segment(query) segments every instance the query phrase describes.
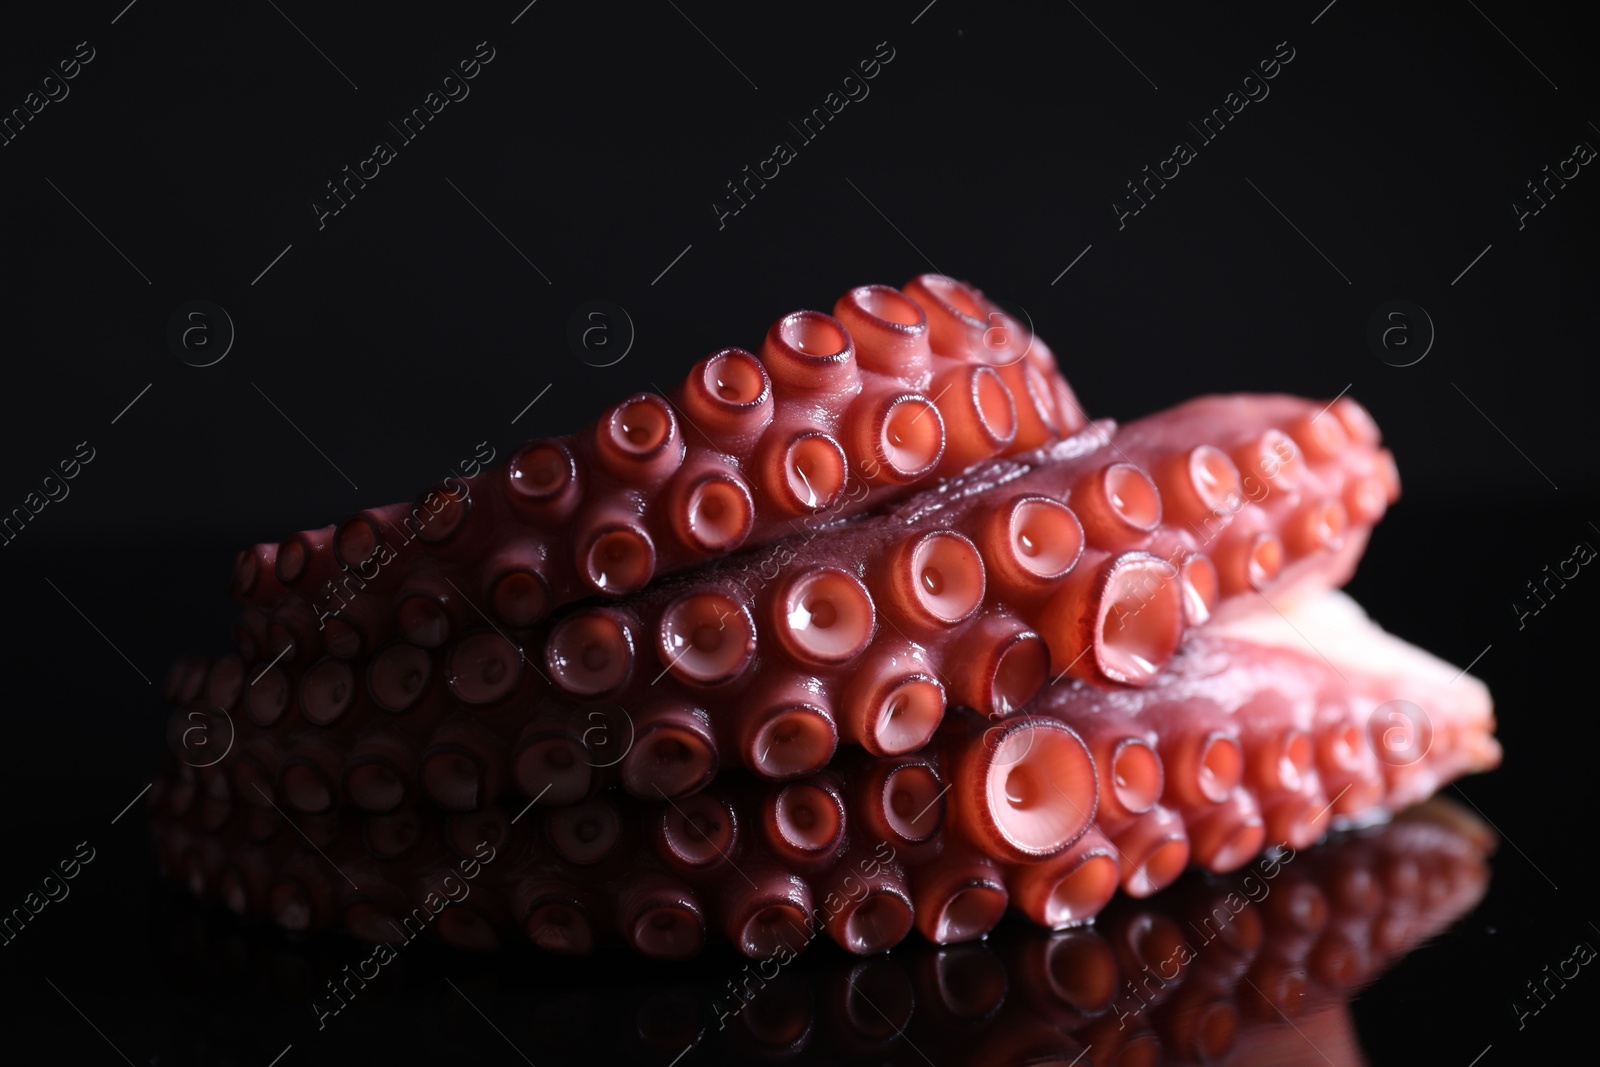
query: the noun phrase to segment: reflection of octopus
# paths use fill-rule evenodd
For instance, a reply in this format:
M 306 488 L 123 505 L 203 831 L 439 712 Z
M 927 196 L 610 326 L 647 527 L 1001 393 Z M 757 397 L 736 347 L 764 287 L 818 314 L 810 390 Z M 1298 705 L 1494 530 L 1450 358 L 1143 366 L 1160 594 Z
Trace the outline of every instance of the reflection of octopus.
M 370 938 L 424 894 L 433 869 L 407 858 L 420 827 L 447 814 L 454 847 L 500 841 L 505 892 L 437 924 L 445 939 L 486 948 L 509 923 L 546 948 L 577 953 L 616 933 L 648 955 L 686 956 L 713 930 L 763 959 L 824 933 L 858 954 L 888 949 L 915 927 L 940 944 L 983 936 L 1010 906 L 1050 928 L 1083 922 L 1122 890 L 1143 897 L 1171 883 L 1191 861 L 1218 872 L 1239 868 L 1267 846 L 1306 847 L 1335 821 L 1370 822 L 1500 758 L 1483 685 L 1381 631 L 1338 593 L 1400 483 L 1365 409 L 1278 396 L 1207 397 L 1124 426 L 1085 419 L 1044 344 L 969 286 L 930 274 L 905 287 L 853 289 L 829 315 L 798 311 L 774 323 L 758 356 L 727 348 L 703 360 L 670 396 L 632 396 L 578 435 L 535 442 L 464 484 L 240 553 L 233 592 L 245 605 L 234 656 L 180 662 L 168 685 L 176 716 L 226 715 L 240 741 L 218 765 L 174 764 L 154 803 L 187 821 L 180 876 L 242 910 L 264 908 L 289 927 L 337 921 Z M 274 830 L 278 804 L 319 846 L 362 872 L 348 880 Z M 540 814 L 510 826 L 530 802 Z
M 452 961 L 458 993 L 427 968 L 377 963 L 388 953 L 423 952 L 381 944 L 359 950 L 335 939 L 272 939 L 267 931 L 184 907 L 172 908 L 170 981 L 206 1004 L 183 1031 L 191 1042 L 200 1031 L 221 1060 L 246 1061 L 252 1028 L 239 1022 L 260 1017 L 264 995 L 303 1014 L 309 997 L 332 1029 L 353 1027 L 374 1060 L 388 1059 L 387 1042 L 415 1056 L 416 1028 L 384 1025 L 384 1019 L 471 1017 L 462 997 L 494 1019 L 505 1038 L 543 1067 L 611 1062 L 663 1064 L 692 1047 L 686 1063 L 812 1061 L 842 1064 L 1071 1064 L 1097 1064 L 1322 1062 L 1353 1063 L 1358 1042 L 1347 1005 L 1361 989 L 1476 906 L 1487 888 L 1494 835 L 1475 816 L 1441 799 L 1411 809 L 1384 826 L 1344 834 L 1312 851 L 1276 853 L 1226 877 L 1188 878 L 1149 901 L 1118 900 L 1090 926 L 1055 933 L 1015 925 L 984 942 L 938 947 L 908 943 L 893 953 L 862 959 L 817 953 L 788 967 L 753 960 L 741 967 L 724 958 L 652 972 L 631 967 L 623 945 L 556 968 Z M 155 818 L 159 855 L 176 870 L 191 862 L 192 818 Z M 415 846 L 443 864 L 459 860 L 454 845 L 428 833 Z M 438 922 L 448 938 L 461 932 L 447 907 Z M 475 883 L 487 887 L 494 863 L 480 869 Z M 368 1015 L 345 1018 L 342 1009 L 359 1004 Z M 459 1049 L 460 1033 L 448 1029 L 440 1036 Z M 270 845 L 238 844 L 240 856 Z

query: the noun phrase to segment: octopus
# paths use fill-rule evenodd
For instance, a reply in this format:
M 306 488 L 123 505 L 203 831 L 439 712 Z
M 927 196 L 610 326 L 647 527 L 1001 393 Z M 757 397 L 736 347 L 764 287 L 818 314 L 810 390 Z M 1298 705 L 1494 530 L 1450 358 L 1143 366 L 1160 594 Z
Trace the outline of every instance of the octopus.
M 1316 843 L 1331 830 L 1380 823 L 1455 779 L 1499 764 L 1491 700 L 1482 682 L 1383 631 L 1340 591 L 1401 486 L 1394 459 L 1360 403 L 1268 395 L 1206 396 L 1125 424 L 1086 416 L 1045 343 L 970 284 L 926 274 L 902 287 L 853 288 L 827 313 L 798 310 L 775 321 L 756 352 L 727 347 L 699 361 L 673 391 L 627 397 L 578 434 L 527 442 L 502 465 L 238 554 L 231 592 L 242 608 L 228 655 L 179 659 L 166 682 L 171 750 L 151 795 L 164 869 L 195 892 L 295 931 L 336 925 L 369 942 L 394 943 L 413 927 L 461 947 L 489 950 L 514 938 L 573 955 L 619 939 L 643 955 L 681 960 L 716 938 L 766 961 L 825 938 L 860 956 L 884 952 L 912 934 L 939 945 L 982 939 L 1011 911 L 1054 931 L 1087 924 L 1118 896 L 1149 898 L 1195 867 L 1219 874 Z M 184 749 L 196 723 L 230 741 L 224 758 L 195 760 Z

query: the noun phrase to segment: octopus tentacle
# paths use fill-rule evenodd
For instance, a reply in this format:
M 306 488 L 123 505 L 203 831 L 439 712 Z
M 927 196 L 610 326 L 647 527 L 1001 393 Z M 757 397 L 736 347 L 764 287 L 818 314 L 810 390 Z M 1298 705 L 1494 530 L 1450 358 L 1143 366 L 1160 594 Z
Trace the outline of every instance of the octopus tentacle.
M 773 323 L 755 353 L 729 347 L 704 358 L 672 392 L 624 397 L 579 434 L 526 443 L 502 467 L 452 476 L 419 497 L 239 553 L 234 655 L 180 661 L 167 681 L 169 761 L 153 791 L 167 868 L 194 891 L 300 931 L 339 924 L 372 941 L 414 920 L 459 948 L 491 949 L 508 933 L 558 953 L 587 954 L 615 939 L 648 956 L 681 960 L 718 937 L 758 960 L 798 951 L 822 936 L 861 956 L 883 952 L 916 930 L 940 945 L 983 937 L 1008 909 L 1055 931 L 1085 924 L 1122 893 L 1145 898 L 1173 883 L 1187 864 L 1227 874 L 1263 854 L 1276 865 L 1333 829 L 1370 823 L 1500 759 L 1486 688 L 1377 628 L 1339 593 L 1400 483 L 1370 414 L 1345 397 L 1325 405 L 1288 396 L 1204 397 L 1129 424 L 1087 421 L 1043 341 L 969 285 L 926 274 L 899 290 L 871 285 Z M 1193 1059 L 1219 1056 L 1244 1019 L 1229 991 L 1245 977 L 1278 1012 L 1303 994 L 1303 960 L 1338 978 L 1352 944 L 1406 944 L 1405 924 L 1359 925 L 1426 875 L 1393 858 L 1369 872 L 1288 888 L 1142 1002 L 1151 1031 Z M 1124 969 L 1146 968 L 1186 932 L 1155 919 L 1118 930 L 1101 956 Z M 1020 1055 L 1080 1046 L 1024 1018 L 1005 1037 Z M 503 856 L 474 899 L 440 899 L 442 880 Z M 1084 1018 L 1106 1011 L 1114 992 L 1080 997 Z M 230 740 L 217 761 L 188 757 L 226 732 Z M 1263 949 L 1261 922 L 1293 931 Z M 1090 941 L 1063 940 L 1062 959 Z
M 180 787 L 185 768 L 165 768 L 151 797 L 159 858 L 168 876 L 244 915 L 264 913 L 291 931 L 341 925 L 361 939 L 395 945 L 427 929 L 449 944 L 484 951 L 513 936 L 559 953 L 587 954 L 604 942 L 621 940 L 644 955 L 677 960 L 697 953 L 713 935 L 725 937 L 756 959 L 797 952 L 824 935 L 856 954 L 873 954 L 901 940 L 914 925 L 932 942 L 946 944 L 983 936 L 1009 903 L 1041 925 L 1060 929 L 1100 912 L 1118 885 L 1118 846 L 1094 829 L 1052 859 L 998 865 L 950 834 L 940 858 L 914 863 L 863 843 L 843 848 L 841 826 L 859 812 L 844 814 L 837 779 L 772 787 L 748 778 L 709 807 L 703 793 L 682 804 L 677 832 L 696 834 L 712 863 L 671 861 L 635 842 L 659 831 L 661 804 L 603 799 L 538 814 L 517 824 L 504 812 L 462 817 L 433 813 L 304 820 L 296 834 L 273 814 L 239 807 L 215 825 Z M 1452 907 L 1466 901 L 1493 836 L 1460 811 L 1422 809 L 1384 829 L 1327 850 L 1276 853 L 1239 889 L 1196 881 L 1151 912 L 1148 906 L 1114 905 L 1100 925 L 1107 942 L 1061 941 L 1044 965 L 1052 989 L 1092 1019 L 1118 998 L 1135 1015 L 1151 1008 L 1171 1019 L 1189 1014 L 1173 1005 L 1219 997 L 1246 975 L 1266 998 L 1293 1003 L 1308 965 L 1314 980 L 1343 988 L 1370 963 L 1367 954 L 1400 952 L 1424 929 L 1384 906 L 1394 898 Z M 1082 969 L 1108 966 L 1136 974 L 1160 967 L 1159 988 L 1098 984 Z M 732 825 L 729 812 L 774 811 L 774 804 L 789 809 L 776 823 Z M 786 862 L 820 842 L 803 876 Z
M 440 722 L 417 781 L 344 774 L 333 732 L 304 725 L 281 752 L 253 742 L 241 766 L 257 777 L 173 763 L 154 796 L 159 812 L 186 824 L 183 878 L 211 887 L 228 853 L 217 841 L 260 834 L 260 821 L 278 815 L 242 794 L 258 781 L 257 761 L 277 762 L 277 785 L 312 840 L 357 864 L 410 854 L 418 814 L 397 804 L 416 787 L 451 815 L 422 813 L 421 822 L 448 820 L 454 848 L 479 833 L 518 854 L 539 857 L 506 899 L 457 918 L 448 938 L 479 946 L 495 907 L 514 919 L 535 944 L 580 953 L 615 935 L 648 954 L 674 957 L 698 948 L 714 930 L 757 959 L 827 936 L 855 954 L 882 952 L 916 929 L 940 944 L 984 935 L 1008 907 L 1051 929 L 1081 924 L 1104 908 L 1118 889 L 1143 897 L 1171 883 L 1187 859 L 1218 874 L 1241 869 L 1270 845 L 1289 855 L 1322 835 L 1332 821 L 1356 823 L 1401 806 L 1456 775 L 1492 766 L 1499 756 L 1484 687 L 1377 629 L 1342 595 L 1330 592 L 1268 622 L 1258 617 L 1198 629 L 1157 679 L 1144 689 L 1112 691 L 1076 684 L 1050 687 L 1023 712 L 994 720 L 967 709 L 946 722 L 933 745 L 916 754 L 878 757 L 857 748 L 785 782 L 729 770 L 694 794 L 644 799 L 590 786 L 561 806 L 540 806 L 518 826 L 484 797 L 507 771 L 491 733 L 470 714 Z M 297 929 L 336 921 L 342 889 L 323 866 L 287 863 L 266 888 L 266 906 L 279 922 Z M 1345 744 L 1366 744 L 1377 766 L 1376 808 L 1339 808 L 1322 783 L 1323 754 Z M 1317 897 L 1279 899 L 1312 940 L 1323 930 Z M 1379 887 L 1370 882 L 1335 885 L 1332 906 L 1364 909 Z M 1420 711 L 1400 749 L 1385 709 L 1402 700 Z M 1262 957 L 1254 977 L 1267 996 L 1288 997 L 1277 962 Z M 240 868 L 227 884 L 234 895 L 259 891 L 264 872 Z M 395 737 L 355 732 L 366 754 L 391 753 Z M 217 687 L 176 685 L 176 690 L 227 692 L 231 665 L 219 668 Z M 1413 885 L 1419 873 L 1397 867 L 1384 874 L 1394 885 Z M 690 737 L 700 720 L 679 714 L 663 720 Z M 419 884 L 385 875 L 392 891 L 409 900 Z M 347 819 L 337 814 L 345 803 L 385 812 Z
M 500 467 L 451 477 L 414 501 L 366 509 L 336 525 L 241 551 L 234 569 L 233 596 L 278 623 L 273 655 L 292 642 L 293 655 L 368 653 L 397 631 L 430 648 L 458 634 L 483 605 L 502 626 L 527 627 L 578 598 L 626 596 L 663 574 L 788 535 L 793 521 L 825 522 L 870 509 L 931 481 L 995 456 L 1022 452 L 1077 430 L 1085 421 L 1048 348 L 970 285 L 931 274 L 914 280 L 904 292 L 885 286 L 861 286 L 840 297 L 833 314 L 797 311 L 774 322 L 756 354 L 729 347 L 706 357 L 668 394 L 640 393 L 614 404 L 591 426 L 568 437 L 529 442 Z
M 1316 404 L 1284 397 L 1206 398 L 1116 430 L 1103 423 L 1027 456 L 992 461 L 887 510 L 784 539 L 758 555 L 740 554 L 605 604 L 571 608 L 536 628 L 474 627 L 459 633 L 427 660 L 436 683 L 405 716 L 430 727 L 415 736 L 431 773 L 417 775 L 431 798 L 447 807 L 488 803 L 513 787 L 533 799 L 547 782 L 502 770 L 523 727 L 522 707 L 602 701 L 641 710 L 669 699 L 703 724 L 693 744 L 702 772 L 674 783 L 679 791 L 701 786 L 711 757 L 780 780 L 819 771 L 843 741 L 886 756 L 927 745 L 951 704 L 1003 717 L 1025 706 L 1052 676 L 1066 674 L 1100 686 L 1149 685 L 1172 656 L 1185 632 L 1203 621 L 1342 577 L 1343 553 L 1367 528 L 1348 524 L 1335 539 L 1303 537 L 1308 514 L 1328 529 L 1331 499 L 1384 464 L 1374 445 L 1307 452 L 1285 430 L 1318 419 Z M 363 724 L 375 714 L 365 698 L 345 700 L 366 660 L 325 658 L 275 664 L 269 691 L 289 690 L 290 711 L 264 728 L 254 715 L 245 730 Z M 1201 730 L 1201 719 L 1182 709 L 1162 740 L 1162 760 L 1179 808 L 1211 803 L 1231 791 L 1244 759 L 1237 729 Z M 387 688 L 380 700 L 368 666 L 368 688 L 385 710 L 395 702 L 392 659 L 418 663 L 401 681 L 421 688 L 421 645 L 383 647 Z M 271 622 L 261 656 L 308 643 L 306 613 L 285 612 Z M 1274 827 L 1310 819 L 1309 796 L 1272 798 Z M 1164 513 L 1164 501 L 1186 495 L 1212 510 L 1180 522 Z M 434 735 L 462 715 L 475 720 L 474 741 Z M 1337 797 L 1353 771 L 1323 783 Z M 1314 819 L 1294 831 L 1298 840 L 1320 832 Z M 647 796 L 652 783 L 633 775 L 635 791 Z

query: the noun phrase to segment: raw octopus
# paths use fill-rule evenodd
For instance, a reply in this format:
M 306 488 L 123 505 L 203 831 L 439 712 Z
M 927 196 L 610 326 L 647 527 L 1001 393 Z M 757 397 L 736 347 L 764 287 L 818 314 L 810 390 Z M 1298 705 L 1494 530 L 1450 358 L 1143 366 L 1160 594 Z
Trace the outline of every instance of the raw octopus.
M 466 904 L 444 908 L 436 931 L 449 942 L 488 949 L 511 930 L 550 950 L 581 953 L 614 936 L 646 955 L 683 958 L 715 936 L 762 960 L 824 936 L 859 954 L 882 952 L 915 930 L 937 944 L 982 938 L 1010 908 L 1051 929 L 1090 920 L 1118 891 L 1148 897 L 1194 865 L 1229 872 L 1269 847 L 1305 848 L 1336 823 L 1370 823 L 1500 759 L 1485 687 L 1380 630 L 1339 593 L 1400 483 L 1370 415 L 1354 401 L 1250 396 L 1206 397 L 1125 425 L 1086 419 L 1044 344 L 969 285 L 929 274 L 906 286 L 852 289 L 829 316 L 799 311 L 775 322 L 759 355 L 727 348 L 702 361 L 671 396 L 633 396 L 577 436 L 526 445 L 504 466 L 400 504 L 240 553 L 233 591 L 247 606 L 231 656 L 180 661 L 169 679 L 171 760 L 151 796 L 183 858 L 170 868 L 197 889 L 296 929 L 339 924 L 370 940 L 393 939 L 421 900 L 479 841 L 499 858 Z M 195 727 L 224 757 L 191 759 Z M 413 537 L 396 553 L 385 534 L 410 522 Z M 288 818 L 323 854 L 276 830 Z

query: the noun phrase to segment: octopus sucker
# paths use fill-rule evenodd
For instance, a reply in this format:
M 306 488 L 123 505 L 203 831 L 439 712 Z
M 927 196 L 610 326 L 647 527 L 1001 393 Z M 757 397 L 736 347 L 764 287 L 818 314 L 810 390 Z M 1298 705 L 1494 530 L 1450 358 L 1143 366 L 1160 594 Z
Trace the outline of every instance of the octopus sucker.
M 234 568 L 235 652 L 178 660 L 167 683 L 169 758 L 151 795 L 169 871 L 192 890 L 298 930 L 340 925 L 371 941 L 479 841 L 503 860 L 470 905 L 448 906 L 433 929 L 447 943 L 482 951 L 513 937 L 572 955 L 618 940 L 645 956 L 681 960 L 719 939 L 760 960 L 826 937 L 856 956 L 880 954 L 914 933 L 940 945 L 982 939 L 1009 910 L 1053 931 L 1084 927 L 1120 896 L 1157 897 L 1193 866 L 1221 875 L 1394 814 L 1500 759 L 1489 692 L 1480 681 L 1385 632 L 1339 591 L 1401 486 L 1372 416 L 1347 396 L 1328 404 L 1282 395 L 1206 396 L 1131 422 L 1089 421 L 1043 342 L 971 285 L 927 274 L 901 288 L 859 286 L 832 307 L 778 318 L 754 352 L 726 347 L 698 362 L 675 390 L 625 397 L 578 434 L 526 443 L 502 466 L 453 478 L 419 497 L 240 552 Z M 368 879 L 358 892 L 273 826 L 286 812 L 333 865 Z M 234 741 L 214 763 L 189 758 L 194 725 Z M 1222 1043 L 1235 1024 L 1220 1006 L 1216 1024 L 1183 1039 L 1197 1056 Z M 1268 999 L 1295 995 L 1263 956 L 1259 983 Z M 1309 890 L 1294 915 L 1311 926 L 1320 906 Z

